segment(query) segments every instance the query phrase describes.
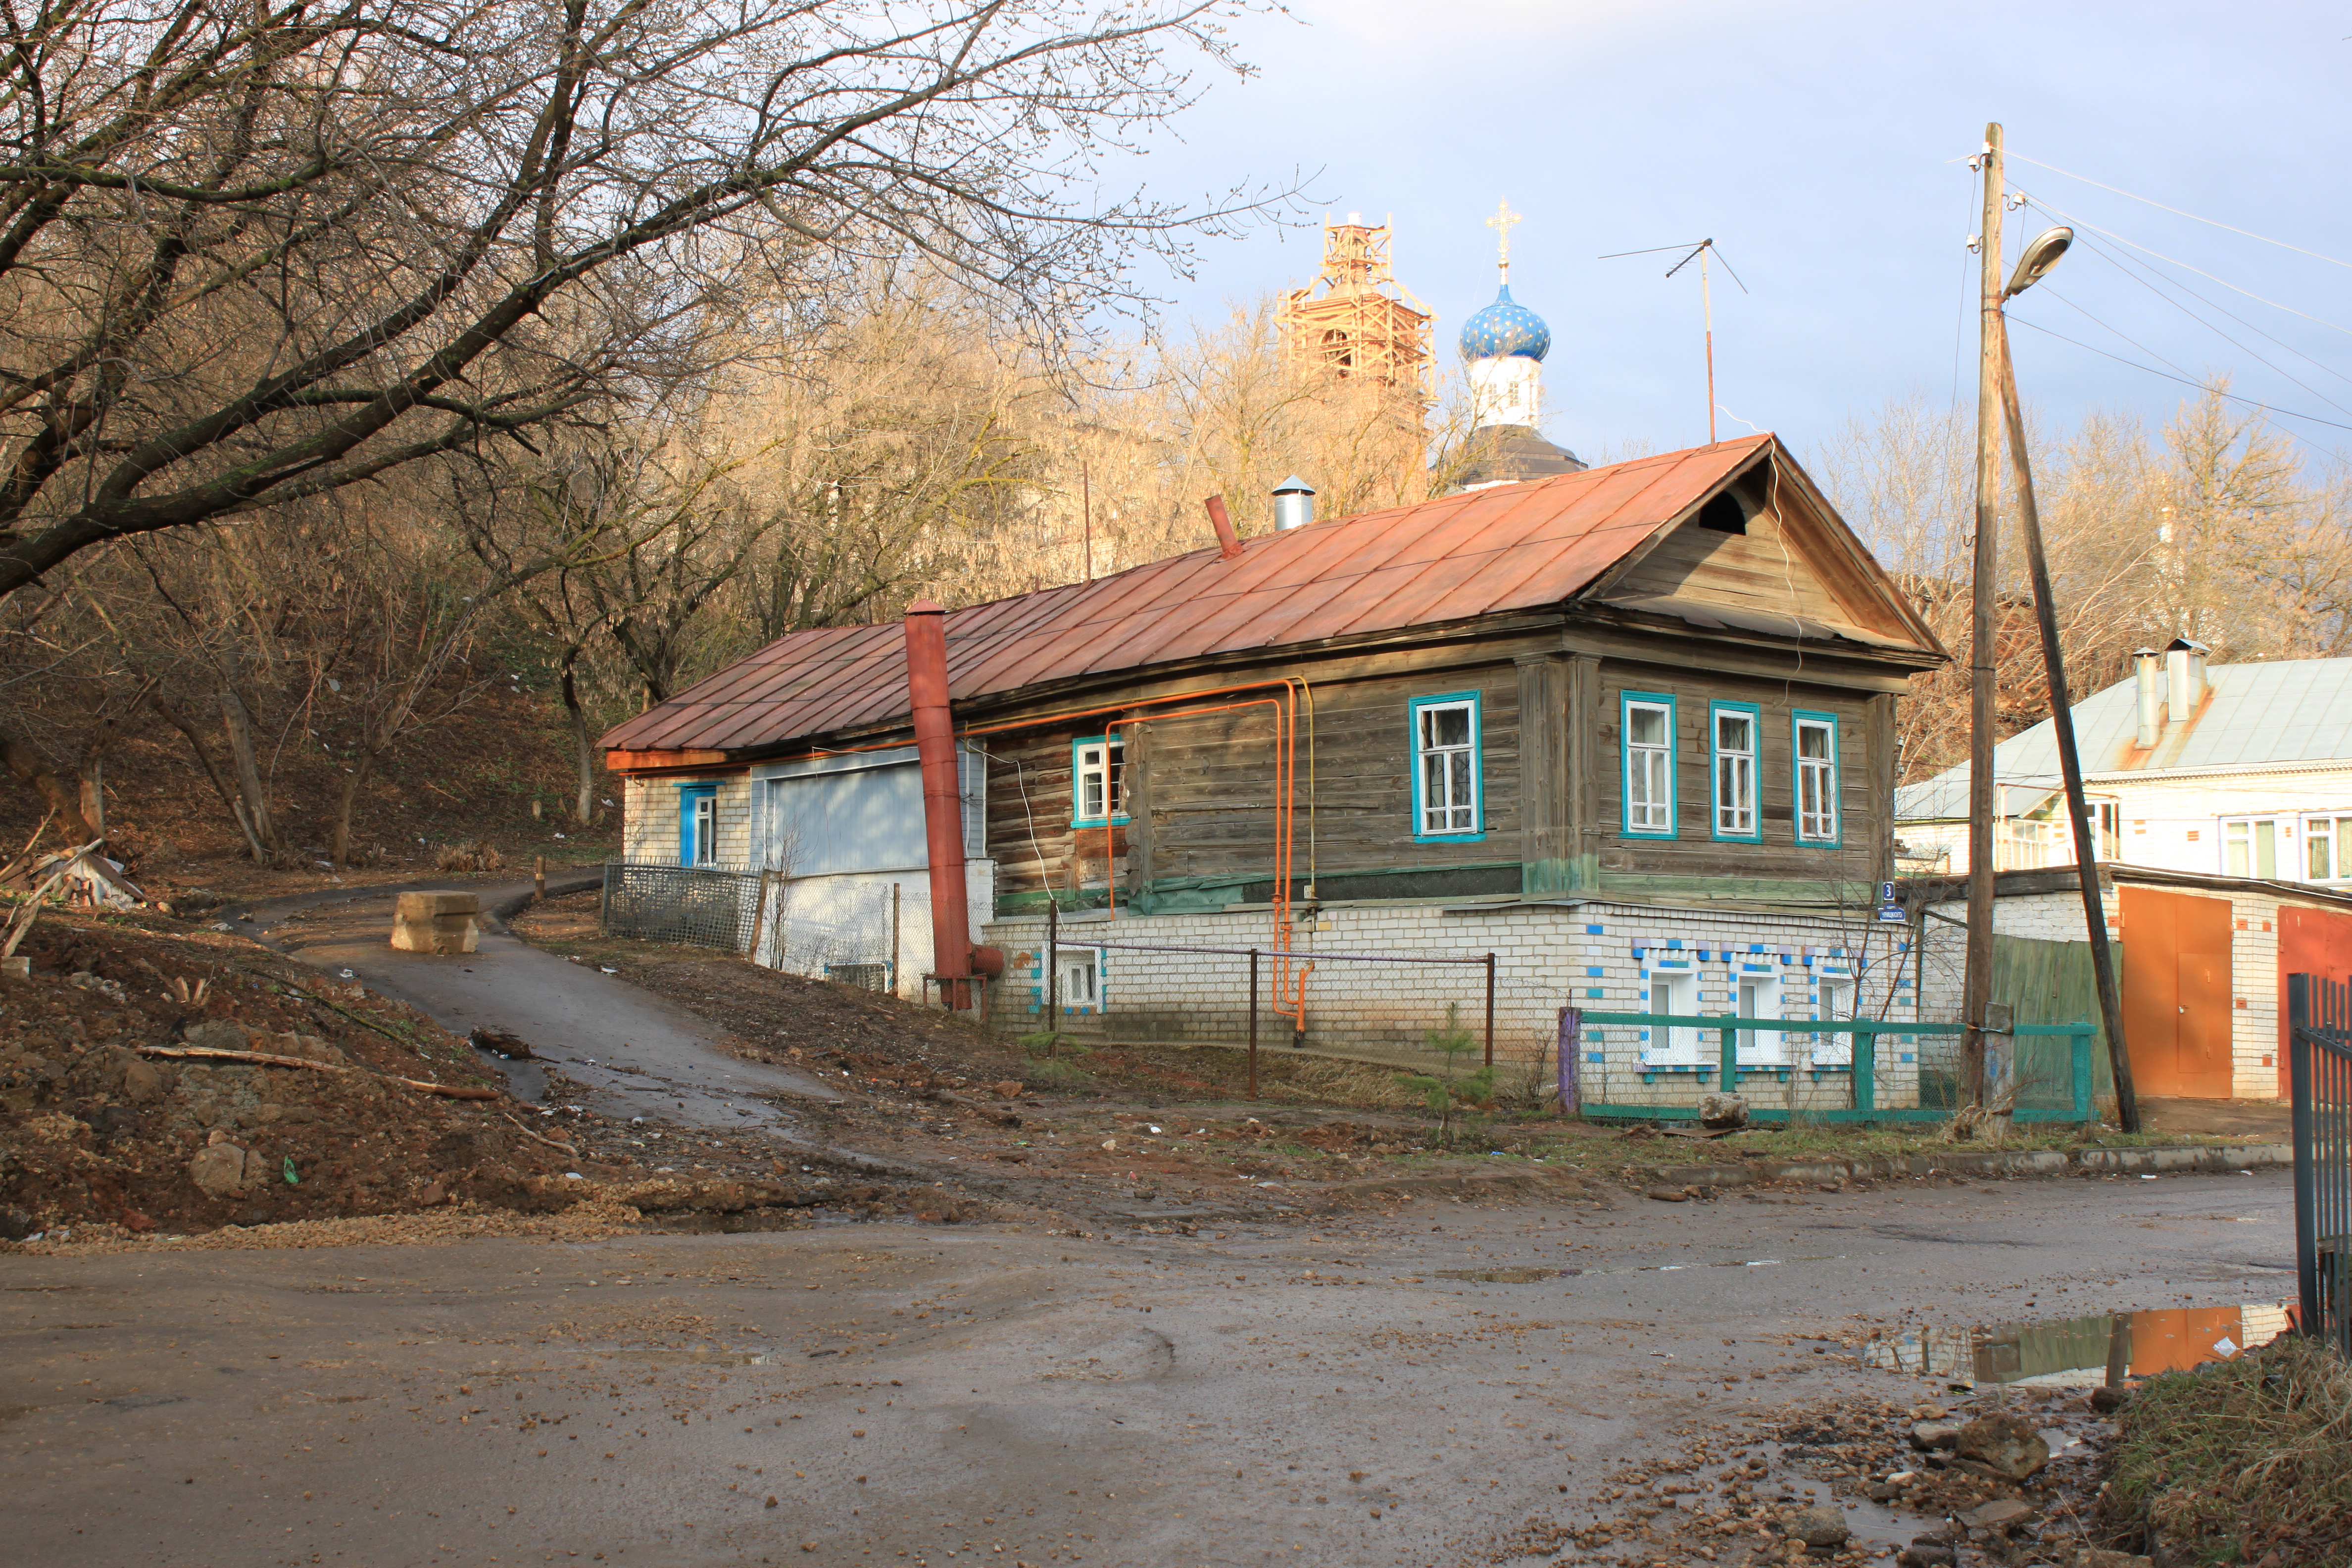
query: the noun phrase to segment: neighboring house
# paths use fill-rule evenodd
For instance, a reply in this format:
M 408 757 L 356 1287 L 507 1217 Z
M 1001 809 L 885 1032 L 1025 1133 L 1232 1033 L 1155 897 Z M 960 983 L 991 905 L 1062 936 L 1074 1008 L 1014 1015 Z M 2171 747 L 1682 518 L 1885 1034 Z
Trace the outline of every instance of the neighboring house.
M 2075 704 L 2074 714 L 2111 935 L 2122 945 L 2126 1029 L 2137 1087 L 2146 1094 L 2270 1099 L 2285 1092 L 2283 1038 L 2285 978 L 2292 973 L 2352 973 L 2352 658 L 2207 666 L 2200 646 L 2179 639 L 2163 651 L 2137 655 L 2135 676 Z M 1997 931 L 2080 942 L 2084 934 L 2053 728 L 2046 721 L 1996 747 Z M 1966 765 L 1897 791 L 1898 862 L 1907 870 L 1958 879 L 1969 870 Z M 1961 912 L 1957 879 L 1947 914 Z
M 2162 654 L 2142 650 L 2134 676 L 2075 704 L 2074 721 L 2094 825 L 2095 858 L 2195 874 L 2269 879 L 2352 887 L 2352 658 L 2294 660 L 2208 667 L 2200 646 L 2178 640 Z M 1995 748 L 1997 870 L 2029 869 L 2074 864 L 2053 724 L 2045 720 Z M 1955 875 L 1968 870 L 1969 766 L 1963 764 L 1897 792 L 1898 858 L 1906 873 Z
M 1873 884 L 1893 875 L 1895 704 L 1913 675 L 1947 658 L 1926 625 L 1777 440 L 1766 435 L 1291 529 L 946 615 L 947 679 L 964 770 L 972 933 L 1012 959 L 987 1004 L 1000 1025 L 1034 1029 L 1050 988 L 1084 1026 L 1152 1038 L 1235 1040 L 1248 1000 L 1233 962 L 1166 948 L 1266 949 L 1265 1007 L 1282 1018 L 1280 1042 L 1343 1052 L 1418 1042 L 1432 996 L 1463 994 L 1455 970 L 1349 970 L 1339 952 L 1496 957 L 1498 1036 L 1516 1056 L 1549 1048 L 1560 1009 L 1908 1018 L 1914 997 L 1898 953 L 1908 929 L 1872 921 Z M 924 863 L 904 628 L 896 623 L 792 634 L 613 731 L 604 742 L 625 782 L 630 858 L 782 873 L 762 960 L 806 969 L 793 902 L 810 883 L 898 883 L 902 919 Z M 1713 1041 L 1666 1027 L 1588 1032 L 1574 1066 L 1605 1099 L 1685 1100 L 1717 1077 Z M 1762 1075 L 1788 1103 L 1843 1103 L 1846 1037 L 1755 1035 L 1740 1043 L 1741 1078 Z M 1058 975 L 1041 973 L 1048 905 L 1061 911 L 1063 942 L 1096 942 Z M 1913 1045 L 1890 1036 L 1878 1071 L 1882 1103 L 1897 1103 Z

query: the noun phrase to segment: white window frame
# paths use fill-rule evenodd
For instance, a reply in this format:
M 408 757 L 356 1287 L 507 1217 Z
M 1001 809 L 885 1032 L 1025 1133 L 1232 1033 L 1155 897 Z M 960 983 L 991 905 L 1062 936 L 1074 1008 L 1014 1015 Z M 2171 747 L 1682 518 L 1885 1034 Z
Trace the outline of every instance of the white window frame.
M 717 849 L 718 829 L 717 795 L 711 791 L 693 795 L 690 805 L 693 857 L 689 864 L 699 867 L 714 866 L 718 863 Z
M 1672 696 L 1629 691 L 1621 692 L 1621 788 L 1622 795 L 1622 836 L 1639 838 L 1674 838 L 1676 835 L 1675 742 L 1676 703 Z M 1663 716 L 1664 739 L 1661 743 L 1635 742 L 1632 722 L 1637 710 L 1655 711 Z M 1635 782 L 1637 762 L 1646 784 L 1662 786 L 1664 800 L 1654 798 L 1655 792 L 1644 788 L 1645 798 L 1637 805 Z
M 2330 813 L 2305 815 L 2301 820 L 2303 846 L 2297 863 L 2300 871 L 2294 879 L 2316 882 L 2352 881 L 2352 868 L 2347 868 L 2347 857 L 2352 857 L 2352 809 Z M 2314 874 L 2311 868 L 2312 848 L 2324 843 L 2328 850 L 2329 866 L 2326 875 Z
M 1114 734 L 1080 738 L 1073 742 L 1073 826 L 1082 827 L 1126 824 L 1129 820 L 1124 810 L 1126 788 L 1123 735 Z M 1086 809 L 1090 784 L 1099 793 L 1108 810 L 1090 812 Z
M 1784 1016 L 1782 983 L 1778 974 L 1738 973 L 1732 977 L 1733 1010 L 1738 1016 L 1776 1020 Z M 1777 1032 L 1745 1029 L 1738 1031 L 1737 1060 L 1743 1066 L 1776 1067 L 1788 1059 L 1784 1045 L 1788 1036 Z
M 1762 727 L 1760 709 L 1755 704 L 1722 702 L 1709 706 L 1710 798 L 1712 805 L 1712 837 L 1720 840 L 1752 842 L 1761 839 L 1759 795 Z M 1726 720 L 1745 725 L 1746 749 L 1724 745 Z
M 1854 1022 L 1858 988 L 1857 978 L 1849 974 L 1823 974 L 1816 977 L 1813 1020 L 1824 1022 Z M 1810 1058 L 1815 1067 L 1851 1066 L 1853 1047 L 1857 1037 L 1843 1033 L 1818 1033 L 1814 1037 Z
M 1103 985 L 1102 949 L 1060 946 L 1055 949 L 1055 1003 L 1059 1007 L 1100 1011 Z
M 1654 1016 L 1699 1016 L 1699 974 L 1695 965 L 1687 968 L 1665 969 L 1652 967 L 1646 983 L 1650 999 L 1644 1010 Z M 1652 1026 L 1649 1048 L 1643 1055 L 1644 1063 L 1658 1065 L 1694 1065 L 1702 1063 L 1701 1028 L 1691 1026 Z
M 1792 714 L 1792 800 L 1795 838 L 1801 844 L 1834 847 L 1842 843 L 1842 815 L 1840 795 L 1839 725 L 1835 714 L 1799 711 Z M 1826 758 L 1814 758 L 1805 755 L 1805 739 L 1808 730 L 1827 733 L 1829 750 Z M 1815 808 L 1808 809 L 1809 795 Z
M 1464 841 L 1483 836 L 1482 723 L 1478 693 L 1447 693 L 1415 699 L 1410 703 L 1413 762 L 1414 837 L 1418 841 Z M 1431 721 L 1435 714 L 1463 712 L 1466 717 L 1466 742 L 1437 743 L 1432 741 Z M 1459 781 L 1453 763 L 1458 759 L 1467 763 Z M 1467 792 L 1465 798 L 1455 796 L 1457 784 Z M 1437 780 L 1432 780 L 1432 763 L 1437 763 Z M 1433 798 L 1434 782 L 1443 798 Z
M 2294 817 L 2267 814 L 2217 818 L 2221 875 L 2277 880 L 2282 851 L 2290 868 L 2298 864 Z M 2260 829 L 2266 826 L 2272 831 L 2272 868 L 2266 873 L 2260 868 L 2259 847 Z M 2248 868 L 2242 871 L 2231 869 L 2231 850 L 2242 846 Z

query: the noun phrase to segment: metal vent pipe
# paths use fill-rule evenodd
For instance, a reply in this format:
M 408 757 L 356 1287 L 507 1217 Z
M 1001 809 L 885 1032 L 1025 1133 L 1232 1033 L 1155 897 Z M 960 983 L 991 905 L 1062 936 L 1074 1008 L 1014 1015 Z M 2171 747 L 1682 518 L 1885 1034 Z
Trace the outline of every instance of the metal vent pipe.
M 1214 495 L 1204 500 L 1203 505 L 1219 542 L 1220 558 L 1228 561 L 1235 559 L 1244 553 L 1243 546 L 1230 517 L 1222 495 Z
M 953 1010 L 971 1006 L 972 956 L 967 904 L 959 767 L 950 705 L 943 606 L 923 600 L 908 607 L 904 621 L 908 689 L 921 775 L 933 932 L 933 973 L 940 979 L 943 1004 Z
M 2172 722 L 2185 722 L 2193 716 L 2201 700 L 2205 680 L 2205 646 L 2181 637 L 2167 646 L 2168 717 Z
M 1308 525 L 1314 521 L 1314 498 L 1317 492 L 1299 477 L 1293 475 L 1277 486 L 1273 492 L 1276 529 L 1285 531 Z
M 2158 683 L 2160 655 L 2151 648 L 2142 647 L 2133 653 L 2137 683 L 2137 746 L 2143 750 L 2153 748 L 2157 742 L 2162 721 Z

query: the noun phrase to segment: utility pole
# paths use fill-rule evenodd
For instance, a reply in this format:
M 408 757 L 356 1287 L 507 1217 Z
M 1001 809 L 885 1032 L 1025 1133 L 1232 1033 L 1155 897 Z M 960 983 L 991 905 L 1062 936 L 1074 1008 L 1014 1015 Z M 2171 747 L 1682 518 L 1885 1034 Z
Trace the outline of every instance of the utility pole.
M 1964 976 L 1962 1091 L 1966 1104 L 1982 1104 L 1986 1087 L 1984 1024 L 1990 1001 L 1996 852 L 1993 827 L 1996 791 L 1994 763 L 1997 556 L 2002 318 L 2002 128 L 1989 123 L 1979 163 L 1984 199 L 1979 241 L 1980 263 L 1980 331 L 1972 605 L 1969 816 L 1969 870 Z
M 2092 961 L 2123 1131 L 2137 1133 L 2141 1128 L 2125 1037 L 2117 978 L 2112 967 L 2100 882 L 2051 584 L 2038 518 L 2013 364 L 2010 363 L 2004 316 L 2001 320 L 2001 386 L 2012 483 L 2017 503 L 2019 528 L 2027 554 L 2038 618 L 2054 732 L 2059 751 Z
M 1087 464 L 1081 463 L 1084 568 L 1085 580 L 1090 583 L 1093 577 L 1091 539 L 1091 514 L 1090 473 Z

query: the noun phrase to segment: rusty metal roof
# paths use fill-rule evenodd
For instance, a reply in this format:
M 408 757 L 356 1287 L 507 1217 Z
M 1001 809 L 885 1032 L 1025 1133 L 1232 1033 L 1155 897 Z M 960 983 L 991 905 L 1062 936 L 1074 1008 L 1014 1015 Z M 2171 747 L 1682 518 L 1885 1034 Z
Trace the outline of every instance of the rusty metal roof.
M 1770 450 L 1779 463 L 1794 467 L 1772 436 L 1765 435 L 1252 537 L 1238 560 L 1223 561 L 1213 547 L 1142 565 L 1091 582 L 1050 588 L 950 612 L 945 623 L 952 700 L 961 701 L 1088 675 L 1138 669 L 1220 654 L 1344 638 L 1564 604 L 1660 530 L 1688 513 Z M 908 715 L 900 623 L 792 633 L 609 731 L 603 746 L 625 752 L 744 753 L 802 739 L 884 726 Z

